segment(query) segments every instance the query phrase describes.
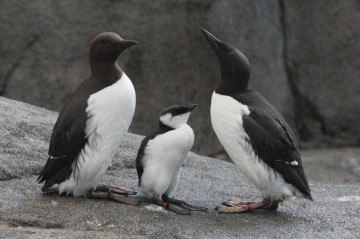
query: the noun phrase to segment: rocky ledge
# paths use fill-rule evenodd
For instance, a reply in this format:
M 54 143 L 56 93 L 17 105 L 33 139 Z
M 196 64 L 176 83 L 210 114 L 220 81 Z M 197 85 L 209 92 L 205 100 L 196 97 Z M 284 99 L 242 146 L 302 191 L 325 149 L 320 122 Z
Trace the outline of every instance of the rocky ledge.
M 36 182 L 37 175 L 46 161 L 48 144 L 52 127 L 56 119 L 57 113 L 0 97 L 0 189 L 0 238 L 87 238 L 91 237 L 106 238 L 231 238 L 239 237 L 254 238 L 282 238 L 354 238 L 360 236 L 360 185 L 356 183 L 338 183 L 310 181 L 315 201 L 309 201 L 300 199 L 287 201 L 275 212 L 259 212 L 233 215 L 221 214 L 214 210 L 218 203 L 229 198 L 241 196 L 244 200 L 260 199 L 257 191 L 240 174 L 238 169 L 233 164 L 190 153 L 187 164 L 182 173 L 179 187 L 175 197 L 209 207 L 209 212 L 196 212 L 189 216 L 181 216 L 163 210 L 155 205 L 143 204 L 138 207 L 119 204 L 105 200 L 92 200 L 84 198 L 76 198 L 41 195 L 40 186 Z M 104 183 L 136 187 L 137 181 L 134 159 L 142 137 L 134 134 L 128 134 L 106 175 L 103 179 Z

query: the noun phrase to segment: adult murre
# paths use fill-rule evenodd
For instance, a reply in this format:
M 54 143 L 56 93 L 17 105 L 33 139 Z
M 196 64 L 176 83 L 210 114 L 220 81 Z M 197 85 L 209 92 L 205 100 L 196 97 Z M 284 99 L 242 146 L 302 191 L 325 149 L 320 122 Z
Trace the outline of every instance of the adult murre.
M 312 199 L 309 186 L 305 176 L 298 148 L 298 144 L 290 127 L 273 106 L 262 96 L 258 92 L 247 89 L 250 75 L 250 66 L 246 57 L 237 49 L 228 44 L 221 41 L 204 29 L 200 29 L 214 51 L 219 61 L 221 76 L 220 86 L 213 92 L 211 103 L 211 122 L 216 135 L 234 163 L 239 166 L 245 176 L 260 190 L 264 197 L 263 202 L 244 202 L 238 199 L 230 199 L 217 209 L 221 212 L 243 212 L 261 209 L 277 210 L 279 202 L 289 197 L 296 196 Z
M 176 189 L 182 165 L 186 157 L 194 142 L 194 133 L 192 129 L 187 123 L 191 111 L 198 105 L 182 106 L 177 105 L 166 108 L 161 112 L 158 130 L 151 135 L 144 138 L 138 151 L 136 163 L 140 193 L 145 197 L 149 199 L 156 204 L 179 214 L 190 214 L 193 210 L 201 211 L 208 210 L 205 208 L 191 205 L 183 201 L 171 198 L 171 193 Z
M 122 39 L 118 34 L 111 32 L 105 32 L 98 35 L 92 40 L 89 51 L 89 57 L 91 69 L 91 76 L 83 81 L 66 102 L 60 112 L 52 133 L 49 149 L 49 156 L 46 164 L 38 178 L 39 183 L 46 182 L 41 190 L 45 193 L 64 193 L 76 196 L 86 196 L 92 198 L 105 198 L 129 204 L 138 204 L 139 201 L 123 195 L 136 194 L 130 189 L 97 184 L 108 168 L 115 153 L 130 125 L 135 111 L 136 99 L 135 91 L 132 82 L 117 64 L 117 58 L 124 50 L 136 44 L 136 41 Z

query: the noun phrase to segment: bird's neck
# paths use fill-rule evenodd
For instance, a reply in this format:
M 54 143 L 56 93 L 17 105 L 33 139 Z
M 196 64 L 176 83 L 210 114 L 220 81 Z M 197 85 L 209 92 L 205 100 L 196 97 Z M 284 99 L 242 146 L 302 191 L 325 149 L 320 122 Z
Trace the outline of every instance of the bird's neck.
M 248 79 L 224 78 L 222 78 L 219 85 L 215 91 L 217 93 L 224 95 L 230 95 L 242 92 L 247 90 L 248 84 Z
M 159 122 L 159 130 L 162 131 L 166 132 L 172 130 L 174 130 L 174 128 L 167 125 L 160 121 Z
M 121 77 L 123 73 L 116 61 L 112 63 L 108 62 L 101 62 L 93 60 L 90 61 L 91 72 L 92 78 L 97 79 L 99 79 L 103 81 L 105 79 L 114 82 L 121 78 Z

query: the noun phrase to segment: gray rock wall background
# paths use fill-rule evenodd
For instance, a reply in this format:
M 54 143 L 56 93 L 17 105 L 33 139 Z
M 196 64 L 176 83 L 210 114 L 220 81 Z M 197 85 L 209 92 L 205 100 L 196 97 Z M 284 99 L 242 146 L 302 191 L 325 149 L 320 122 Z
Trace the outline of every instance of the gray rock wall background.
M 222 150 L 211 128 L 209 116 L 209 105 L 212 92 L 217 83 L 219 73 L 216 58 L 198 30 L 201 25 L 225 41 L 231 42 L 247 55 L 252 66 L 251 88 L 259 91 L 274 104 L 296 129 L 304 147 L 333 146 L 351 146 L 360 145 L 360 63 L 359 59 L 360 11 L 360 2 L 355 0 L 337 1 L 266 0 L 258 1 L 185 0 L 133 1 L 91 1 L 1 0 L 0 5 L 0 96 L 20 100 L 53 110 L 59 110 L 64 101 L 84 78 L 89 75 L 88 56 L 88 46 L 93 36 L 104 31 L 115 31 L 125 38 L 138 40 L 141 44 L 130 49 L 121 56 L 119 63 L 134 82 L 137 93 L 137 108 L 130 132 L 148 134 L 157 124 L 158 115 L 163 107 L 173 104 L 199 103 L 199 107 L 189 120 L 196 134 L 195 151 L 210 155 Z

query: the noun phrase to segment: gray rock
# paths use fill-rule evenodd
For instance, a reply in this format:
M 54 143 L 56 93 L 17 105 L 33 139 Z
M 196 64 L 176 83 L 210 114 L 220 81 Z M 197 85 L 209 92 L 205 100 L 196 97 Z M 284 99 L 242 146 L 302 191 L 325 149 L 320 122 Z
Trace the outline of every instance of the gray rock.
M 336 182 L 356 182 L 360 183 L 360 147 L 348 147 L 346 148 L 331 148 L 309 149 L 301 150 L 301 157 L 303 162 L 306 175 L 309 180 L 319 181 Z M 230 158 L 225 152 L 214 155 L 216 159 L 232 162 Z
M 37 174 L 45 163 L 49 137 L 56 118 L 56 113 L 0 97 L 1 124 L 0 159 L 0 189 L 0 238 L 87 238 L 92 237 L 105 238 L 245 238 L 356 238 L 360 232 L 360 184 L 344 183 L 310 182 L 315 202 L 301 199 L 285 201 L 277 212 L 261 212 L 233 215 L 220 214 L 213 210 L 222 200 L 240 196 L 245 200 L 259 199 L 259 194 L 239 172 L 238 168 L 232 164 L 190 153 L 187 166 L 182 170 L 179 186 L 175 197 L 208 207 L 210 211 L 194 213 L 190 216 L 181 216 L 165 211 L 158 207 L 145 203 L 138 207 L 124 205 L 104 200 L 41 195 L 40 185 L 36 183 Z M 142 137 L 129 133 L 120 148 L 112 166 L 103 179 L 103 183 L 136 187 L 137 183 L 136 170 L 132 165 Z
M 57 116 L 57 113 L 16 101 L 0 97 L 0 110 L 1 114 L 0 119 L 0 136 L 1 140 L 0 149 L 0 180 L 8 180 L 15 178 L 32 175 L 38 173 L 44 162 L 47 157 L 48 142 L 50 141 L 51 131 Z
M 215 56 L 200 33 L 199 26 L 207 27 L 223 39 L 231 42 L 244 51 L 249 58 L 253 69 L 251 84 L 252 88 L 260 90 L 291 121 L 293 117 L 293 103 L 286 80 L 282 55 L 283 46 L 278 6 L 277 1 L 227 1 L 199 0 L 177 1 L 173 0 L 149 1 L 143 0 L 134 2 L 126 1 L 64 1 L 54 2 L 43 0 L 28 1 L 22 0 L 17 1 L 3 0 L 0 9 L 0 24 L 2 31 L 0 42 L 0 95 L 23 101 L 53 110 L 59 110 L 66 98 L 89 73 L 88 58 L 88 46 L 93 36 L 100 32 L 107 31 L 119 32 L 123 37 L 138 40 L 140 44 L 123 53 L 120 63 L 133 81 L 137 92 L 137 107 L 134 120 L 131 127 L 131 132 L 143 134 L 148 134 L 157 124 L 158 116 L 162 108 L 174 104 L 198 103 L 199 107 L 193 114 L 190 121 L 197 135 L 194 150 L 208 154 L 218 152 L 221 148 L 210 125 L 209 108 L 211 94 L 218 81 L 219 72 Z M 255 21 L 251 20 L 256 16 L 261 16 Z
M 328 148 L 324 149 L 312 149 L 304 150 L 301 152 L 306 174 L 310 180 L 326 181 L 356 182 L 360 183 L 360 148 Z
M 286 50 L 287 54 L 286 61 L 289 74 L 289 78 L 294 94 L 297 99 L 296 106 L 296 112 L 298 128 L 305 145 L 310 144 L 311 146 L 322 145 L 352 146 L 360 144 L 360 82 L 359 78 L 360 72 L 360 62 L 358 58 L 360 53 L 359 34 L 360 15 L 358 13 L 360 5 L 358 1 L 318 1 L 306 2 L 299 0 L 283 1 L 284 20 L 286 36 Z
M 244 1 L 215 1 L 207 13 L 207 20 L 209 28 L 216 36 L 238 48 L 248 57 L 252 71 L 250 79 L 249 88 L 257 90 L 266 98 L 292 123 L 294 115 L 293 114 L 294 102 L 287 80 L 283 56 L 284 45 L 282 31 L 282 26 L 280 20 L 280 6 L 278 1 L 255 1 L 248 0 Z M 213 57 L 214 66 L 217 64 L 217 59 Z
M 23 101 L 53 110 L 59 110 L 64 101 L 81 81 L 89 74 L 88 57 L 88 46 L 93 36 L 106 30 L 118 32 L 124 37 L 137 40 L 141 43 L 123 54 L 120 63 L 133 81 L 137 92 L 137 108 L 130 132 L 147 135 L 157 124 L 157 117 L 163 107 L 174 104 L 198 103 L 199 105 L 190 120 L 197 136 L 194 151 L 212 156 L 222 150 L 211 127 L 209 116 L 209 108 L 211 93 L 217 84 L 219 72 L 216 58 L 198 30 L 200 26 L 205 27 L 221 38 L 242 50 L 248 57 L 252 67 L 251 88 L 259 91 L 280 111 L 299 134 L 303 147 L 326 146 L 359 146 L 360 142 L 359 62 L 357 58 L 360 49 L 357 38 L 359 21 L 357 1 L 318 1 L 280 0 L 236 1 L 207 0 L 109 1 L 75 1 L 17 0 L 1 0 L 0 23 L 2 36 L 0 40 L 0 95 Z

